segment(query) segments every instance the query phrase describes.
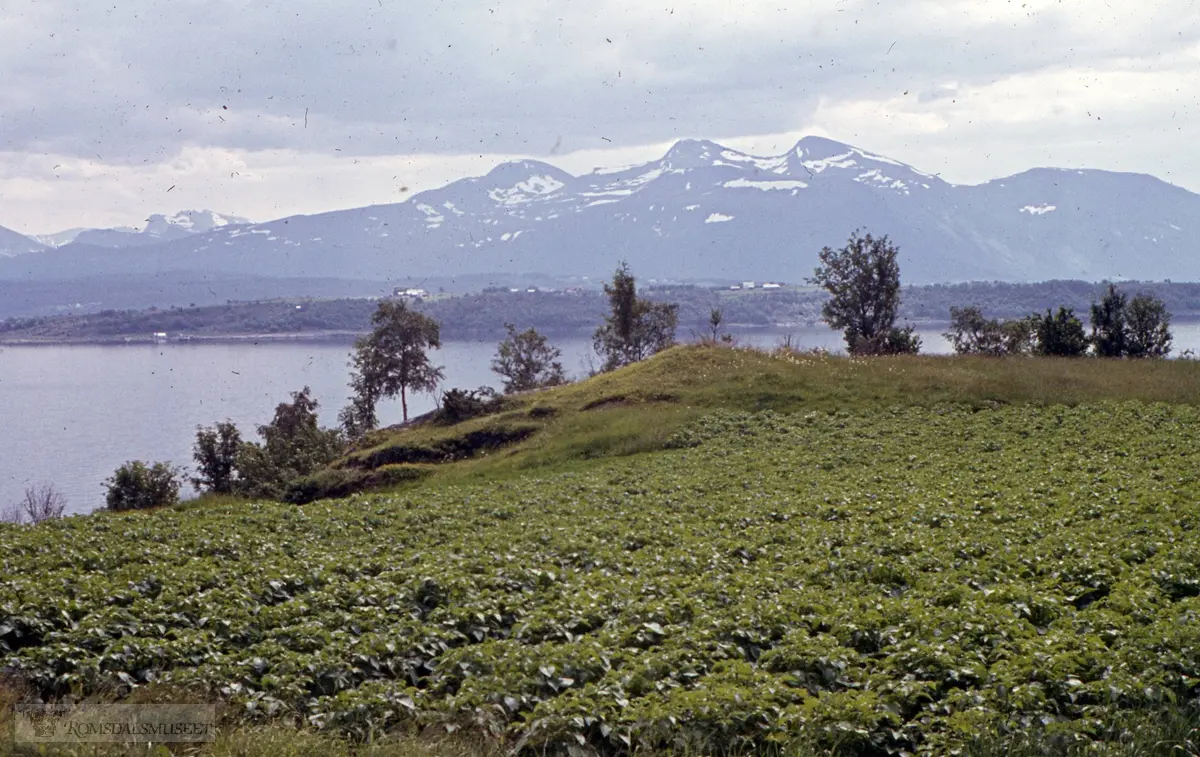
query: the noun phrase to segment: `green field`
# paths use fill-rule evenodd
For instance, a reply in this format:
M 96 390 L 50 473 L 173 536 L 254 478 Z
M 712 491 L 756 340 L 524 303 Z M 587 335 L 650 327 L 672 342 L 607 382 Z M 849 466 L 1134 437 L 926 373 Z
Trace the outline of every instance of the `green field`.
M 1079 361 L 837 360 L 694 348 L 675 351 L 627 371 L 518 401 L 503 424 L 537 406 L 555 408 L 538 432 L 513 447 L 463 461 L 398 490 L 304 505 L 233 503 L 120 516 L 104 514 L 24 528 L 0 525 L 0 660 L 45 697 L 170 687 L 230 702 L 230 724 L 297 723 L 354 740 L 451 731 L 484 741 L 472 754 L 520 746 L 530 754 L 718 754 L 839 752 L 849 754 L 1062 752 L 1068 745 L 1115 744 L 1161 714 L 1185 719 L 1200 688 L 1200 418 L 1195 365 Z M 231 748 L 219 754 L 287 753 L 291 746 Z M 1165 727 L 1142 741 L 1173 755 Z M 436 433 L 418 429 L 398 436 L 416 444 Z

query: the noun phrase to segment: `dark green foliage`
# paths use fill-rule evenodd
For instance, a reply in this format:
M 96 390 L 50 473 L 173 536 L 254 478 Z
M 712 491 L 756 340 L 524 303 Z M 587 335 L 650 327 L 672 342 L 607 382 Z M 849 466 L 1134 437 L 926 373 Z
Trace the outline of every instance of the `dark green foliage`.
M 291 482 L 284 493 L 283 501 L 294 504 L 305 504 L 324 499 L 343 498 L 357 492 L 397 486 L 418 481 L 429 475 L 432 469 L 410 465 L 388 465 L 370 470 L 328 468 Z
M 375 426 L 374 406 L 378 399 L 400 395 L 402 403 L 403 419 L 408 421 L 407 396 L 408 391 L 433 392 L 442 378 L 443 370 L 430 362 L 427 351 L 441 347 L 440 330 L 437 322 L 414 310 L 409 309 L 403 300 L 380 302 L 372 318 L 373 329 L 370 334 L 356 341 L 352 365 L 351 385 L 355 398 L 351 406 L 342 413 L 343 426 L 357 437 Z
M 466 390 L 458 388 L 453 388 L 444 392 L 441 398 L 441 403 L 436 415 L 438 422 L 452 425 L 499 410 L 501 404 L 494 390 L 485 386 L 474 390 Z
M 1172 336 L 1169 329 L 1171 317 L 1164 303 L 1156 297 L 1146 294 L 1137 294 L 1128 304 L 1126 311 L 1126 348 L 1128 357 L 1141 358 L 1145 357 L 1156 358 L 1166 357 L 1171 351 Z
M 112 477 L 107 480 L 106 507 L 112 511 L 144 510 L 177 504 L 180 487 L 179 475 L 180 471 L 169 463 L 159 462 L 149 465 L 141 461 L 130 461 L 118 468 Z
M 605 321 L 593 334 L 593 347 L 603 361 L 601 371 L 609 371 L 638 362 L 673 345 L 678 321 L 678 306 L 674 304 L 658 303 L 638 297 L 635 279 L 624 261 L 609 283 L 605 285 L 605 292 L 609 300 L 610 312 Z
M 921 338 L 915 334 L 915 327 L 910 325 L 902 328 L 896 326 L 889 329 L 883 343 L 881 354 L 893 355 L 910 354 L 914 355 L 919 353 L 921 345 Z
M 232 422 L 227 420 L 216 424 L 212 427 L 199 427 L 193 449 L 193 458 L 197 465 L 197 475 L 191 478 L 191 482 L 196 489 L 217 494 L 229 494 L 234 493 L 237 473 L 237 459 L 242 443 L 240 432 Z
M 524 440 L 540 430 L 541 426 L 526 424 L 502 424 L 479 428 L 462 434 L 415 444 L 400 442 L 356 453 L 347 458 L 344 465 L 348 467 L 372 469 L 387 465 L 417 463 L 444 463 L 468 458 Z
M 1036 345 L 1037 354 L 1045 356 L 1076 357 L 1084 355 L 1088 348 L 1088 341 L 1082 324 L 1071 309 L 1060 307 L 1057 313 L 1053 314 L 1048 309 L 1044 316 L 1037 316 L 1035 331 L 1037 340 Z
M 1162 301 L 1152 295 L 1140 293 L 1130 300 L 1110 283 L 1100 302 L 1091 305 L 1092 343 L 1096 354 L 1101 357 L 1161 358 L 1170 353 L 1172 337 L 1169 329 L 1170 315 Z
M 861 237 L 856 229 L 844 248 L 837 251 L 825 246 L 819 254 L 821 265 L 816 268 L 810 282 L 825 289 L 831 297 L 822 306 L 822 318 L 833 328 L 842 329 L 849 353 L 856 355 L 914 353 L 919 350 L 919 341 L 912 336 L 912 329 L 895 329 L 895 323 L 900 302 L 900 280 L 897 249 L 886 236 L 877 239 L 868 233 Z
M 327 465 L 339 456 L 343 450 L 342 436 L 337 430 L 320 428 L 316 411 L 319 405 L 306 385 L 301 391 L 292 393 L 292 402 L 278 404 L 271 423 L 257 427 L 261 443 L 244 442 L 239 451 L 236 466 L 238 474 L 237 487 L 238 493 L 253 497 L 281 498 L 291 481 L 311 474 Z
M 515 393 L 564 384 L 567 380 L 560 360 L 562 351 L 550 346 L 546 337 L 533 328 L 518 333 L 513 324 L 509 323 L 505 325 L 507 337 L 499 344 L 496 355 L 492 362 L 492 371 L 502 376 L 504 393 Z
M 1127 354 L 1126 339 L 1127 335 L 1126 320 L 1126 296 L 1116 289 L 1115 285 L 1109 284 L 1099 303 L 1093 303 L 1090 308 L 1092 333 L 1091 342 L 1097 356 L 1104 357 L 1123 357 Z

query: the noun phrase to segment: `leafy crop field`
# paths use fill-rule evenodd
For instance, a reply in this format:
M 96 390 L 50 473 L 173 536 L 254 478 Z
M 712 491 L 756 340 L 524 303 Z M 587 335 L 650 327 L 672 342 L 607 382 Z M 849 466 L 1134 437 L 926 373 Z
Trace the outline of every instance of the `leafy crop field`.
M 756 749 L 797 739 L 854 753 L 949 752 L 984 734 L 1037 731 L 1064 742 L 1109 737 L 1125 714 L 1183 706 L 1200 692 L 1200 409 L 1177 405 L 1105 402 L 1068 407 L 895 407 L 856 413 L 714 413 L 674 434 L 669 450 L 544 472 L 296 507 L 276 504 L 71 519 L 33 529 L 0 526 L 0 665 L 20 670 L 46 695 L 167 680 L 230 697 L 252 718 L 282 715 L 360 737 L 419 726 L 487 732 L 531 751 L 624 754 L 632 748 L 708 752 Z

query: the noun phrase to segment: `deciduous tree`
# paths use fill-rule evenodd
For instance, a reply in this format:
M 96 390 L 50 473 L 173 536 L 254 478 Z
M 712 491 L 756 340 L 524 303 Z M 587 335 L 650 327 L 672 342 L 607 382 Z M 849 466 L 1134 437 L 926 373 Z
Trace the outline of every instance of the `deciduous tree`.
M 379 399 L 400 395 L 404 422 L 408 420 L 407 396 L 410 391 L 435 392 L 443 376 L 442 368 L 432 365 L 427 350 L 440 348 L 440 329 L 437 322 L 419 312 L 409 309 L 404 301 L 384 301 L 372 316 L 373 331 L 356 342 L 352 365 L 351 387 L 355 398 L 350 410 L 342 417 L 352 419 L 358 429 L 367 430 L 375 426 L 375 406 Z
M 1148 294 L 1137 294 L 1129 301 L 1126 313 L 1126 321 L 1127 333 L 1125 343 L 1128 356 L 1136 358 L 1164 358 L 1171 352 L 1172 338 L 1170 327 L 1170 314 L 1162 300 Z
M 601 370 L 609 371 L 640 361 L 674 344 L 678 317 L 678 305 L 654 302 L 637 297 L 636 282 L 627 265 L 624 261 L 614 274 L 612 281 L 603 287 L 610 303 L 610 314 L 592 336 L 594 349 L 603 360 Z
M 504 393 L 512 393 L 559 385 L 566 382 L 565 372 L 560 361 L 562 351 L 551 346 L 546 337 L 533 328 L 518 333 L 512 323 L 505 325 L 507 336 L 498 346 L 497 352 L 492 362 L 492 371 L 502 377 Z
M 901 329 L 894 326 L 900 302 L 900 274 L 897 260 L 898 248 L 890 242 L 887 236 L 876 238 L 869 234 L 862 236 L 855 230 L 844 248 L 837 250 L 826 247 L 819 253 L 820 264 L 809 281 L 827 290 L 832 297 L 822 306 L 822 317 L 833 328 L 842 330 L 849 352 L 854 355 L 873 354 L 890 354 L 919 351 L 920 341 L 912 327 Z

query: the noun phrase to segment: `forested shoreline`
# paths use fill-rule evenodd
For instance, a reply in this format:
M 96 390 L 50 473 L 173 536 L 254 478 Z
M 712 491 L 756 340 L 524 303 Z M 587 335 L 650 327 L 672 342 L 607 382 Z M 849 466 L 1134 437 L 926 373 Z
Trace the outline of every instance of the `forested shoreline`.
M 0 320 L 0 343 L 118 343 L 153 340 L 156 333 L 165 333 L 173 340 L 270 339 L 293 338 L 347 340 L 370 329 L 370 318 L 379 301 L 366 298 L 302 299 L 235 302 L 205 307 L 112 311 L 89 314 Z M 608 307 L 602 291 L 510 291 L 506 289 L 454 296 L 436 296 L 414 301 L 415 308 L 441 323 L 443 336 L 447 340 L 499 339 L 506 323 L 535 328 L 553 338 L 587 337 Z M 1083 313 L 1103 292 L 1106 284 L 1081 281 L 1053 281 L 1034 284 L 1015 284 L 988 282 L 903 287 L 899 316 L 903 320 L 941 324 L 950 322 L 950 308 L 975 306 L 996 318 L 1014 318 L 1061 305 Z M 703 333 L 711 309 L 720 307 L 729 326 L 743 328 L 820 326 L 820 309 L 828 295 L 817 288 L 729 290 L 679 286 L 645 289 L 647 299 L 678 304 L 680 334 Z M 1200 319 L 1200 283 L 1122 282 L 1122 289 L 1150 294 L 1163 301 L 1176 320 Z

